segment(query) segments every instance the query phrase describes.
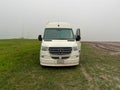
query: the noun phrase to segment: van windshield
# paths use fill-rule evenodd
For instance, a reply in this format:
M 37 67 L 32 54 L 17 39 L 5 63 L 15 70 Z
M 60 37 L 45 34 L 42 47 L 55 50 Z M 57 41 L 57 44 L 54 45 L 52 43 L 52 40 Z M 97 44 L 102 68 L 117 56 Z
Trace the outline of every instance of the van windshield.
M 57 40 L 74 40 L 74 36 L 73 31 L 72 29 L 60 28 L 46 28 L 45 30 L 43 39 L 46 40 L 54 40 L 52 39 Z

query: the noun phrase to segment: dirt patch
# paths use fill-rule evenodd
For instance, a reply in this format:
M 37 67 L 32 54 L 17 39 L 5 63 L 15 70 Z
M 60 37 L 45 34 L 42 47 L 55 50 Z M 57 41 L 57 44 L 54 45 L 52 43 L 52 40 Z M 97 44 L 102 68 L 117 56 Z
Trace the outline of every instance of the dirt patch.
M 120 42 L 91 42 L 88 44 L 90 44 L 95 47 L 98 48 L 99 48 L 109 51 L 111 55 L 120 55 Z

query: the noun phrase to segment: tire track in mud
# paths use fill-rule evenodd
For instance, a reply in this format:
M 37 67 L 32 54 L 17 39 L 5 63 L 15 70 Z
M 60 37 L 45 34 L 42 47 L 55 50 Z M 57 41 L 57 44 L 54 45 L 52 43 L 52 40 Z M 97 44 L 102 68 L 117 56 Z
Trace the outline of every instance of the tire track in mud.
M 91 43 L 94 47 L 103 49 L 109 51 L 111 55 L 120 55 L 120 42 L 89 42 L 90 45 Z
M 99 90 L 99 88 L 97 84 L 98 83 L 94 83 L 94 79 L 88 74 L 85 68 L 81 65 L 81 70 L 83 74 L 87 80 L 88 82 L 89 90 L 95 90 L 93 89 L 98 90 Z
M 81 65 L 81 69 L 83 74 L 88 81 L 92 81 L 93 80 L 91 76 L 87 73 L 86 69 Z

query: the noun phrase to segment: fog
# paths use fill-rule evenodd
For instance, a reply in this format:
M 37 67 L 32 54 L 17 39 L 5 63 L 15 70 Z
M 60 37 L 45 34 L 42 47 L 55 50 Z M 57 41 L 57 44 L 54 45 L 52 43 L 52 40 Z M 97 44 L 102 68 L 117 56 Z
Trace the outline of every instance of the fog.
M 47 22 L 55 22 L 53 21 L 62 22 L 67 22 L 71 24 L 75 32 L 77 28 L 81 28 L 81 33 L 82 41 L 120 41 L 120 0 L 0 0 L 0 39 L 23 38 L 22 37 L 31 39 L 33 38 L 37 39 L 38 34 L 43 34 L 44 28 Z

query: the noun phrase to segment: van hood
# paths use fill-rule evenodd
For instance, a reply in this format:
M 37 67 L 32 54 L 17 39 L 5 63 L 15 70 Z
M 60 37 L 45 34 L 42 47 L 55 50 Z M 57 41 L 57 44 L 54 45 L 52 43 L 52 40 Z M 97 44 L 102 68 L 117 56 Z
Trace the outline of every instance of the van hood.
M 73 47 L 77 46 L 77 45 L 76 41 L 72 41 L 64 40 L 58 40 L 44 41 L 43 39 L 42 44 L 42 46 L 51 47 Z

